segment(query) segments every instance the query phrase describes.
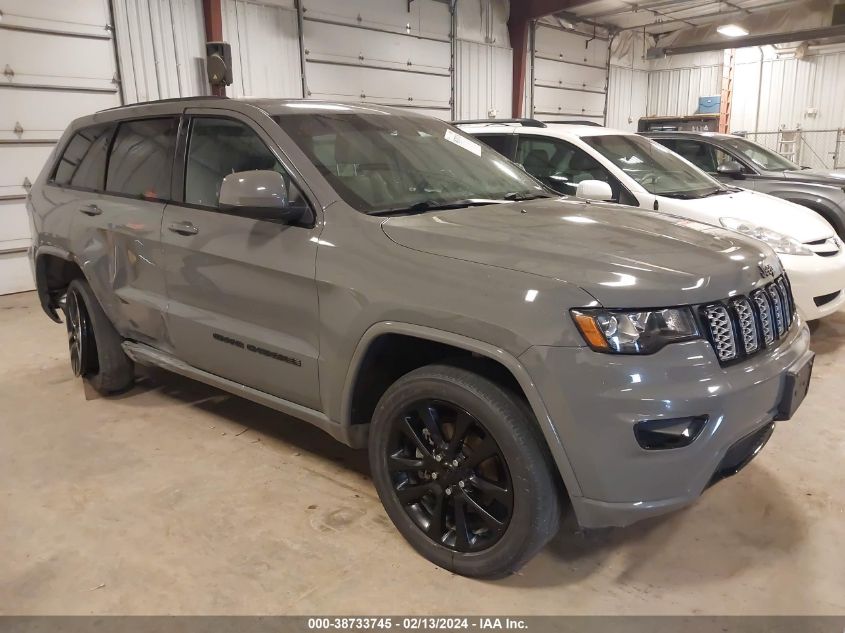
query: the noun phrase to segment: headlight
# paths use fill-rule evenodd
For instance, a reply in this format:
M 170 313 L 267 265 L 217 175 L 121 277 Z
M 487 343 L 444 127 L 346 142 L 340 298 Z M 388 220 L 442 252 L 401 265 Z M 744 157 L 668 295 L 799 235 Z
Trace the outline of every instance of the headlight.
M 772 230 L 757 226 L 737 218 L 727 217 L 722 217 L 720 222 L 724 227 L 744 234 L 764 242 L 773 248 L 776 253 L 792 255 L 813 255 L 813 251 L 808 248 L 793 238 L 784 235 Z
M 580 332 L 591 348 L 597 351 L 628 354 L 650 354 L 659 350 L 667 344 L 699 337 L 698 328 L 690 308 L 672 308 L 653 310 L 613 310 L 595 309 L 571 310 L 572 316 Z

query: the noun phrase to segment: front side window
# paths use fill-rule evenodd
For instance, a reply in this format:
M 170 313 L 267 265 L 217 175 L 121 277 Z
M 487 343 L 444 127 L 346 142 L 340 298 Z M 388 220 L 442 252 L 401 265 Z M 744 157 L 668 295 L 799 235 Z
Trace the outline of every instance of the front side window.
M 172 166 L 179 120 L 174 117 L 127 121 L 120 123 L 109 158 L 106 188 L 108 192 L 136 197 L 165 200 L 170 198 Z
M 192 121 L 187 156 L 185 183 L 185 202 L 189 204 L 218 209 L 220 189 L 224 178 L 232 173 L 260 170 L 276 171 L 284 177 L 288 199 L 286 204 L 306 206 L 305 199 L 284 168 L 257 133 L 249 126 L 236 120 L 219 117 L 195 117 Z
M 584 136 L 582 140 L 604 156 L 631 178 L 652 194 L 683 199 L 700 198 L 728 191 L 722 184 L 697 168 L 685 162 L 663 145 L 640 136 L 638 135 L 616 135 Z
M 85 128 L 77 132 L 72 138 L 66 147 L 57 165 L 53 181 L 57 184 L 92 190 L 102 190 L 104 185 L 106 163 L 109 145 L 114 128 L 114 124 L 102 124 Z
M 523 165 L 526 171 L 548 186 L 565 194 L 574 195 L 578 184 L 585 180 L 598 180 L 609 183 L 613 189 L 615 179 L 596 159 L 583 150 L 565 141 L 546 137 L 526 137 L 520 137 L 517 162 Z
M 374 109 L 370 113 L 349 107 L 348 111 L 286 114 L 273 117 L 343 199 L 353 208 L 366 213 L 384 213 L 431 208 L 443 205 L 464 206 L 498 200 L 543 197 L 550 195 L 538 182 L 484 144 L 440 121 L 419 116 L 386 114 Z
M 764 170 L 775 171 L 793 171 L 801 169 L 798 165 L 778 154 L 758 144 L 743 138 L 737 137 L 733 137 L 726 139 L 722 139 L 724 143 Z
M 498 134 L 478 134 L 473 136 L 485 144 L 501 154 L 513 160 L 514 135 Z

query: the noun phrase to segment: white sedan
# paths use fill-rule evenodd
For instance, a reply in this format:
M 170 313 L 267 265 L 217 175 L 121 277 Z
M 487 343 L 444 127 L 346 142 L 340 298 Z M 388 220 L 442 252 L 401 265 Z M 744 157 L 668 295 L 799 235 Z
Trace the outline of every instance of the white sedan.
M 655 210 L 738 231 L 762 240 L 777 252 L 789 277 L 798 309 L 805 320 L 820 319 L 845 306 L 845 252 L 831 225 L 816 213 L 804 207 L 767 195 L 724 185 L 660 144 L 636 134 L 589 125 L 558 124 L 527 120 L 504 122 L 490 121 L 459 123 L 462 129 L 505 155 L 555 191 L 568 195 L 604 200 Z

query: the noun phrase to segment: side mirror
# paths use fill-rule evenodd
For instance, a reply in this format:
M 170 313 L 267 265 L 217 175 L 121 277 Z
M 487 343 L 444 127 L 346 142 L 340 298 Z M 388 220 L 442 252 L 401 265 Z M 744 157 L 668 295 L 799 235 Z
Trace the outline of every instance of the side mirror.
M 606 182 L 598 180 L 585 180 L 578 183 L 575 194 L 577 198 L 592 200 L 609 201 L 614 198 L 610 185 Z
M 736 161 L 728 160 L 718 165 L 717 172 L 720 175 L 735 178 L 740 178 L 743 176 L 744 172 L 742 165 Z
M 284 176 L 274 170 L 255 170 L 228 174 L 222 181 L 219 197 L 219 208 L 232 211 L 244 217 L 286 224 L 292 224 L 300 221 L 307 211 L 307 205 L 290 202 Z

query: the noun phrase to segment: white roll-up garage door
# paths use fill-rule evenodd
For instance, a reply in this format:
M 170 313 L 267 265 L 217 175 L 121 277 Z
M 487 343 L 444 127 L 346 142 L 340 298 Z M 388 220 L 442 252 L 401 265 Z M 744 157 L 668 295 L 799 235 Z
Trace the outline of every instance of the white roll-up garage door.
M 334 0 L 303 0 L 303 29 L 308 98 L 366 102 L 410 108 L 447 120 L 452 116 L 452 78 L 451 15 L 448 3 L 435 0 L 415 0 L 411 2 L 392 0 L 363 0 L 359 2 L 338 2 Z
M 34 285 L 26 255 L 31 238 L 25 203 L 29 183 L 35 180 L 58 138 L 71 120 L 79 116 L 120 104 L 108 3 L 104 0 L 76 0 L 72 2 L 57 2 L 53 0 L 3 0 L 0 24 L 0 128 L 0 295 L 32 289 Z
M 588 120 L 601 124 L 604 120 L 608 75 L 609 40 L 605 37 L 576 33 L 554 25 L 538 22 L 534 34 L 533 69 L 533 111 L 537 118 L 561 117 Z

